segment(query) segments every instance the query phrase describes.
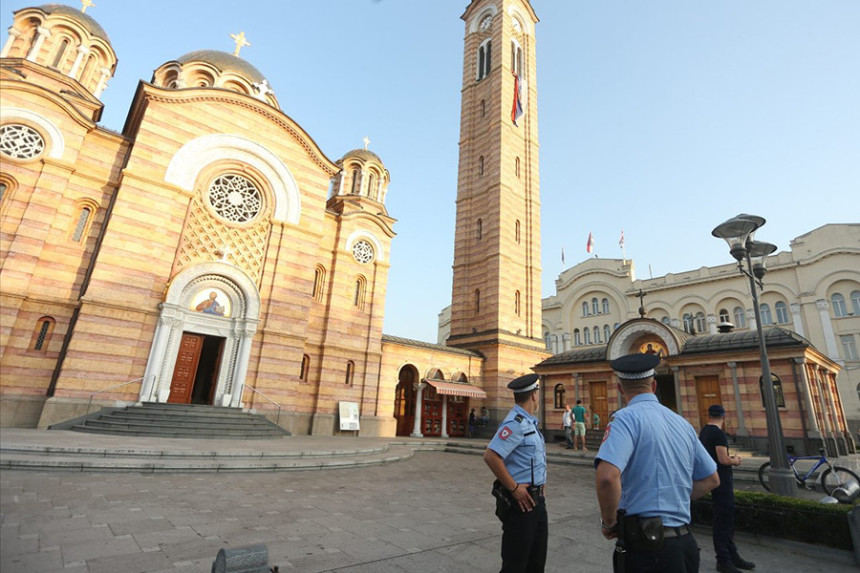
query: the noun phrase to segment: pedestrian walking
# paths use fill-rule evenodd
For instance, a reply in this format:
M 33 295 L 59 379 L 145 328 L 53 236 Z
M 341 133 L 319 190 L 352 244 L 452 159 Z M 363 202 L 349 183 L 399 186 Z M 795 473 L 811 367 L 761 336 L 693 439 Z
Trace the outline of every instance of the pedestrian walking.
M 576 448 L 576 444 L 581 440 L 583 451 L 588 451 L 586 444 L 586 427 L 585 423 L 586 417 L 586 410 L 581 400 L 576 400 L 576 406 L 573 410 L 574 422 L 574 442 L 575 440 L 574 448 Z
M 508 384 L 508 388 L 513 391 L 515 404 L 505 417 L 484 453 L 484 460 L 496 478 L 492 493 L 497 499 L 496 514 L 502 522 L 502 573 L 543 573 L 547 554 L 548 522 L 545 500 L 546 466 L 545 442 L 538 428 L 538 421 L 534 414 L 538 407 L 539 376 L 534 373 L 517 378 Z
M 566 409 L 563 414 L 562 421 L 565 436 L 566 444 L 566 449 L 573 449 L 574 444 L 571 437 L 573 418 L 573 414 L 570 405 L 566 403 L 565 407 Z
M 606 425 L 602 444 L 595 458 L 597 496 L 601 514 L 601 526 L 604 537 L 617 540 L 613 558 L 613 570 L 617 573 L 697 573 L 699 566 L 699 548 L 690 530 L 690 501 L 704 495 L 719 483 L 715 464 L 699 440 L 696 432 L 688 421 L 657 402 L 654 369 L 662 359 L 655 354 L 632 354 L 613 360 L 610 364 L 619 380 L 618 388 L 627 405 L 616 412 Z
M 469 415 L 468 422 L 468 438 L 472 438 L 475 427 L 477 417 L 474 408 L 472 408 Z
M 727 436 L 724 430 L 725 408 L 720 404 L 708 407 L 708 423 L 700 430 L 699 438 L 705 448 L 716 463 L 720 484 L 711 491 L 713 503 L 713 541 L 716 558 L 716 570 L 722 573 L 736 573 L 740 570 L 754 570 L 755 563 L 742 559 L 733 540 L 734 528 L 734 508 L 733 467 L 741 465 L 742 461 L 739 456 L 729 454 Z

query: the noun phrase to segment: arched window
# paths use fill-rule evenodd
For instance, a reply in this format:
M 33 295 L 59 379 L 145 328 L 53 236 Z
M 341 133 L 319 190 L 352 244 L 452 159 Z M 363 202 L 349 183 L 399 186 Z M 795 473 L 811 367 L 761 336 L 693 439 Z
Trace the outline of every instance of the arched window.
M 545 332 L 543 337 L 545 342 L 545 346 L 547 350 L 551 350 L 551 337 L 549 331 Z
M 76 225 L 72 235 L 72 242 L 81 242 L 85 235 L 85 231 L 88 229 L 88 225 L 92 212 L 92 208 L 88 206 L 84 206 L 80 210 Z
M 589 313 L 588 304 L 587 302 L 583 302 L 582 305 L 582 315 L 583 317 L 587 317 Z
M 486 113 L 486 104 L 485 100 L 482 99 L 480 103 L 480 114 L 482 118 L 485 117 Z
M 360 171 L 357 169 L 352 169 L 352 177 L 351 194 L 360 194 Z
M 597 315 L 599 314 L 599 306 L 598 299 L 595 297 L 596 298 L 592 298 L 592 314 Z
M 694 328 L 693 317 L 691 313 L 685 313 L 683 316 L 683 327 L 684 331 L 690 333 L 694 332 Z
M 778 324 L 785 324 L 789 323 L 789 318 L 788 309 L 786 303 L 782 301 L 778 301 L 775 305 L 776 318 Z
M 304 382 L 308 382 L 308 377 L 310 362 L 310 357 L 305 354 L 302 358 L 300 374 L 300 381 Z
M 600 332 L 600 330 L 598 326 L 594 326 L 593 329 L 594 342 L 597 344 L 601 343 Z
M 346 369 L 345 384 L 348 385 L 352 385 L 353 381 L 355 365 L 353 361 L 349 360 L 347 363 Z
M 591 343 L 590 331 L 587 327 L 583 329 L 584 339 L 584 344 L 586 345 L 590 345 Z
M 746 315 L 745 310 L 741 307 L 736 307 L 733 309 L 734 323 L 736 328 L 746 328 Z
M 785 399 L 782 386 L 781 381 L 778 375 L 771 373 L 771 377 L 776 404 L 779 407 L 785 407 Z M 760 387 L 760 391 L 762 395 L 762 404 L 765 405 L 764 392 L 763 377 L 760 375 L 759 381 Z
M 44 316 L 38 320 L 32 337 L 30 349 L 36 351 L 46 352 L 55 323 L 55 321 L 52 317 Z
M 668 326 L 671 325 L 671 319 L 667 316 L 662 316 L 664 317 L 660 320 L 663 324 Z
M 557 384 L 554 388 L 554 408 L 560 409 L 564 408 L 565 402 L 564 398 L 565 396 L 565 389 L 563 384 Z
M 610 312 L 609 307 L 609 301 L 607 298 L 603 298 L 602 301 L 602 311 L 604 314 L 608 314 Z
M 376 188 L 376 175 L 372 173 L 369 176 L 368 181 L 367 196 L 374 199 L 377 197 Z
M 773 324 L 773 320 L 770 308 L 767 303 L 761 303 L 760 306 L 760 312 L 762 325 L 769 325 Z
M 520 291 L 518 290 L 516 291 L 515 292 L 515 313 L 518 317 L 520 314 Z
M 844 297 L 841 293 L 834 293 L 831 298 L 831 302 L 833 309 L 833 313 L 835 318 L 839 318 L 844 317 L 847 315 L 845 302 Z
M 698 312 L 695 317 L 695 323 L 696 329 L 698 333 L 704 333 L 706 330 L 706 320 L 705 316 L 703 312 Z
M 520 158 L 516 156 L 515 161 L 515 175 L 518 179 L 520 176 Z
M 515 224 L 515 239 L 517 244 L 519 244 L 521 240 L 520 231 L 520 221 L 516 219 Z
M 613 330 L 618 330 L 616 329 L 620 328 L 620 323 L 614 323 Z
M 724 308 L 719 310 L 719 321 L 721 324 L 730 322 L 730 319 L 728 311 L 728 310 L 724 309 Z
M 319 301 L 322 301 L 323 295 L 325 276 L 326 273 L 324 267 L 318 265 L 315 270 L 313 290 L 312 293 L 313 298 Z
M 491 62 L 492 44 L 490 39 L 488 39 L 478 48 L 477 61 L 477 80 L 479 81 L 490 74 L 491 67 Z
M 475 314 L 479 314 L 480 312 L 480 291 L 479 289 L 475 289 L 474 294 L 474 298 Z
M 604 341 L 608 343 L 611 336 L 611 330 L 609 325 L 607 324 L 608 325 L 604 325 Z
M 56 68 L 60 68 L 66 50 L 69 44 L 69 40 L 64 38 L 60 43 L 56 53 L 51 67 Z
M 860 316 L 860 290 L 856 290 L 851 292 L 850 296 L 852 303 L 853 312 L 855 316 Z
M 574 345 L 578 346 L 582 345 L 581 335 L 580 334 L 580 330 L 578 329 L 574 329 L 573 333 L 574 341 Z
M 477 240 L 481 240 L 482 238 L 482 220 L 483 219 L 479 218 L 476 223 L 476 230 Z
M 354 305 L 362 311 L 364 307 L 365 291 L 365 281 L 364 277 L 357 277 L 355 284 Z
M 479 177 L 484 175 L 484 156 L 479 156 L 479 165 L 478 169 L 479 173 Z

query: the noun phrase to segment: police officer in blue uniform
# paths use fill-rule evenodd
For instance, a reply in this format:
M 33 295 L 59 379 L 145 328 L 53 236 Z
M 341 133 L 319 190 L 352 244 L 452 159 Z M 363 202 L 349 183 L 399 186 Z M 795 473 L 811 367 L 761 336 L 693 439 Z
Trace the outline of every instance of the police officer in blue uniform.
M 602 533 L 608 539 L 616 539 L 616 547 L 613 556 L 613 568 L 616 573 L 684 573 L 697 572 L 699 567 L 699 548 L 690 531 L 690 500 L 704 495 L 719 484 L 716 464 L 702 445 L 695 430 L 685 419 L 660 404 L 655 394 L 654 368 L 662 361 L 659 356 L 651 354 L 632 354 L 613 360 L 610 364 L 620 382 L 618 386 L 627 406 L 617 411 L 605 430 L 602 444 L 595 459 L 597 496 L 600 508 Z
M 534 414 L 538 407 L 539 376 L 534 373 L 517 378 L 507 385 L 513 391 L 515 404 L 513 408 L 505 417 L 484 453 L 484 460 L 495 476 L 494 493 L 498 498 L 497 513 L 503 524 L 502 551 L 502 573 L 527 572 L 543 572 L 547 554 L 548 522 L 544 492 L 546 477 L 546 456 L 544 439 L 538 428 L 538 421 Z M 509 508 L 503 512 L 498 511 L 500 506 Z

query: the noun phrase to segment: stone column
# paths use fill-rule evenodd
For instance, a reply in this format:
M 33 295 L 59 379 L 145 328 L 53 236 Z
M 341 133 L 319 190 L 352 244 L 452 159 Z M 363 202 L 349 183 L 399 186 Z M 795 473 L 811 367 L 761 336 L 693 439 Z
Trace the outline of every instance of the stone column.
M 98 83 L 96 89 L 93 94 L 98 99 L 107 86 L 107 81 L 110 75 L 110 70 L 106 67 L 101 67 L 101 75 Z
M 0 58 L 4 58 L 7 57 L 16 38 L 22 33 L 13 27 L 8 28 L 8 35 L 7 40 L 4 45 L 0 54 Z
M 239 348 L 232 376 L 232 397 L 230 400 L 230 406 L 235 407 L 241 407 L 243 390 L 250 356 L 251 344 L 255 329 L 247 327 L 240 332 Z
M 139 402 L 152 401 L 154 392 L 158 387 L 157 381 L 163 367 L 165 352 L 170 332 L 177 321 L 166 313 L 170 312 L 164 307 L 164 303 L 159 304 L 162 312 L 159 317 L 151 349 L 144 374 L 144 380 L 141 386 L 141 391 L 139 397 Z M 158 401 L 157 394 L 154 399 Z
M 90 52 L 90 50 L 87 46 L 81 45 L 77 49 L 77 55 L 67 75 L 67 76 L 72 78 L 77 79 L 77 74 L 83 60 Z
M 26 60 L 33 62 L 35 62 L 41 48 L 45 39 L 51 36 L 50 30 L 41 26 L 37 28 L 37 35 L 27 55 Z
M 706 321 L 709 334 L 717 334 L 718 330 L 717 329 L 717 317 L 713 314 L 708 314 L 706 317 Z
M 823 299 L 816 300 L 816 306 L 819 311 L 820 318 L 824 335 L 827 354 L 833 360 L 840 362 L 840 358 L 834 333 L 831 319 L 829 313 L 829 302 Z
M 675 393 L 677 412 L 679 415 L 683 415 L 683 397 L 681 393 L 681 384 L 679 376 L 679 367 L 675 366 L 670 367 L 673 375 L 673 381 Z
M 819 427 L 818 421 L 815 415 L 814 405 L 812 402 L 807 373 L 806 357 L 794 358 L 796 365 L 800 375 L 799 385 L 801 389 L 803 404 L 807 414 L 807 427 L 808 437 L 813 438 L 821 438 L 821 433 Z
M 819 367 L 815 372 L 816 383 L 819 387 L 819 400 L 823 425 L 821 434 L 824 439 L 829 433 L 832 438 L 833 436 L 833 431 L 830 424 L 828 401 L 828 392 L 826 380 L 822 380 L 822 369 Z
M 416 390 L 416 401 L 413 430 L 411 437 L 423 438 L 423 434 L 421 431 L 421 418 L 423 395 L 423 390 L 427 387 L 426 383 L 418 383 Z
M 801 305 L 798 303 L 793 303 L 790 305 L 790 309 L 795 332 L 801 336 L 806 337 L 801 315 Z
M 442 397 L 442 419 L 441 438 L 448 438 L 449 436 L 447 432 L 447 395 L 443 394 Z
M 570 333 L 563 333 L 562 336 L 562 346 L 563 350 L 561 351 L 565 352 L 571 349 L 571 337 Z
M 755 315 L 755 309 L 746 309 L 747 316 L 747 320 L 748 328 L 752 331 L 757 330 Z
M 737 436 L 748 436 L 749 433 L 745 426 L 745 422 L 743 409 L 743 405 L 740 393 L 737 372 L 737 363 L 732 361 L 727 363 L 731 370 L 732 385 L 734 393 L 737 421 Z
M 670 320 L 670 324 L 672 327 L 680 329 L 681 327 L 681 322 L 679 319 L 675 318 L 671 318 Z

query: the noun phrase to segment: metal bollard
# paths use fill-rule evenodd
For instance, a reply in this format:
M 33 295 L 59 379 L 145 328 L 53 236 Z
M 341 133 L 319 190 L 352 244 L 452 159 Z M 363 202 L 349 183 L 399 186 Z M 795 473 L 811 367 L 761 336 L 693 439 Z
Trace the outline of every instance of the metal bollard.
M 215 560 L 212 565 L 211 573 L 271 573 L 268 564 L 268 552 L 266 544 L 245 547 L 225 549 L 220 549 Z

